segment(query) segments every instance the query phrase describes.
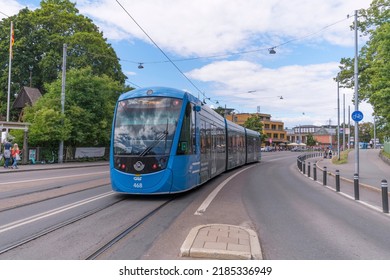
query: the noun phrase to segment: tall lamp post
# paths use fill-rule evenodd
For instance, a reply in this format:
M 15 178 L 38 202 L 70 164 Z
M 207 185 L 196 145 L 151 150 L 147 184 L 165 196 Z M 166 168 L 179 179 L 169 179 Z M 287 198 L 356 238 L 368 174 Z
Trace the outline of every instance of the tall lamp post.
M 33 66 L 31 65 L 29 66 L 29 70 L 30 76 L 29 77 L 30 87 L 32 87 L 32 74 Z
M 65 94 L 66 74 L 66 66 L 67 48 L 67 44 L 63 44 L 63 58 L 62 77 L 62 81 L 61 100 L 61 109 L 62 117 L 64 117 L 65 113 L 64 107 L 65 105 Z M 63 156 L 64 142 L 62 139 L 60 142 L 58 156 L 58 163 L 62 163 L 63 161 Z
M 342 140 L 343 146 L 343 150 L 344 152 L 346 147 L 345 142 L 345 133 L 346 135 L 345 131 L 346 127 L 344 126 L 346 125 L 345 122 L 345 94 L 343 94 L 343 135 L 342 133 L 343 138 Z
M 358 11 L 356 9 L 355 11 L 355 18 L 354 22 L 355 36 L 355 50 L 354 71 L 354 95 L 355 107 L 355 111 L 356 113 L 359 109 L 359 103 L 358 82 L 358 36 L 357 15 Z M 355 175 L 356 173 L 358 177 L 359 175 L 359 126 L 357 121 L 355 121 L 355 132 L 354 130 L 355 145 L 354 150 L 355 148 Z
M 339 81 L 337 81 L 337 109 L 338 115 L 337 132 L 337 148 L 338 160 L 340 160 L 340 108 L 339 91 Z

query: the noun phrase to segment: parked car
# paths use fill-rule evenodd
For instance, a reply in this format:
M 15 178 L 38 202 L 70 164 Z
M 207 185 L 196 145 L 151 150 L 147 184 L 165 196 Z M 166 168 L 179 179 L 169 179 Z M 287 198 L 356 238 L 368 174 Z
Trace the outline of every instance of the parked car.
M 292 148 L 291 151 L 294 152 L 300 152 L 305 151 L 308 149 L 306 147 L 296 146 Z

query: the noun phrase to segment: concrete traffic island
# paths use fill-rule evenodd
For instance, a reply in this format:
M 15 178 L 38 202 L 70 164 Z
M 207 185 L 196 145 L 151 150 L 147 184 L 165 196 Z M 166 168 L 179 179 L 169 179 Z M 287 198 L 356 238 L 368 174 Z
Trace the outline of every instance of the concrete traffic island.
M 262 254 L 260 244 L 256 232 L 250 229 L 238 226 L 222 224 L 210 224 L 194 227 L 189 233 L 180 250 L 180 255 L 183 257 L 202 258 L 213 259 L 231 259 L 229 260 L 240 259 L 244 260 L 253 259 L 258 260 L 262 259 Z

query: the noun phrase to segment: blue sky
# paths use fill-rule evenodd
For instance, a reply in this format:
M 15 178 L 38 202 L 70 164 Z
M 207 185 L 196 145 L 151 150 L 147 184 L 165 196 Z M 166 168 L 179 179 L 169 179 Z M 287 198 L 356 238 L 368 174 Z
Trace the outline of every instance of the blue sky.
M 327 124 L 337 124 L 337 85 L 333 79 L 337 74 L 341 57 L 354 57 L 354 33 L 350 28 L 355 10 L 369 7 L 371 0 L 280 0 L 276 1 L 252 0 L 239 1 L 235 0 L 117 0 L 78 0 L 76 6 L 82 14 L 92 19 L 115 50 L 121 61 L 122 69 L 128 77 L 127 83 L 137 87 L 166 86 L 188 90 L 201 98 L 211 98 L 206 102 L 211 106 L 222 105 L 240 112 L 256 112 L 260 106 L 260 112 L 271 114 L 273 119 L 284 121 L 286 127 L 310 124 L 320 125 Z M 37 8 L 40 1 L 30 0 L 0 0 L 0 12 L 9 15 L 16 14 L 22 7 Z M 346 100 L 346 112 L 355 110 L 352 102 L 353 90 L 340 89 L 341 122 L 343 118 L 343 95 Z M 370 105 L 363 103 L 358 106 L 365 116 L 364 121 L 372 121 L 372 110 Z M 359 49 L 367 38 L 359 36 Z M 275 47 L 276 54 L 268 54 L 271 47 Z M 141 26 L 157 46 L 138 27 Z M 138 63 L 143 63 L 144 69 L 138 69 Z M 177 66 L 167 61 L 166 54 Z M 138 25 L 131 18 L 132 16 Z

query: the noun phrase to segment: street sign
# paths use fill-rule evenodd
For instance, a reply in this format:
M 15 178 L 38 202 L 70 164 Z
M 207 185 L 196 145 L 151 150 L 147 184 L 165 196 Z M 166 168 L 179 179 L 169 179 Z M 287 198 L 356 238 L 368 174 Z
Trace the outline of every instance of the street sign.
M 361 121 L 363 118 L 363 113 L 360 111 L 354 111 L 351 116 L 354 121 L 357 122 Z

